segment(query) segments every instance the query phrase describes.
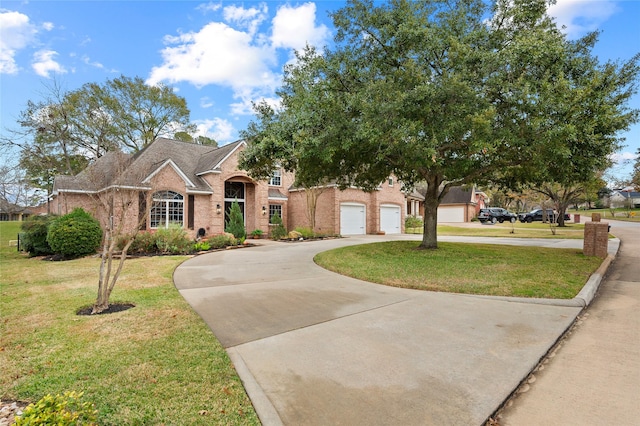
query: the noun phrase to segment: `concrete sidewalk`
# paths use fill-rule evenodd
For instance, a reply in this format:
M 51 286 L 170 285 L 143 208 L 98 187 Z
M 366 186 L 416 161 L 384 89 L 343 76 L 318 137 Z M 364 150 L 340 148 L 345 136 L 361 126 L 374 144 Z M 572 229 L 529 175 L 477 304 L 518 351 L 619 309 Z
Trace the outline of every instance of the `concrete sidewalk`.
M 534 374 L 535 381 L 525 387 L 499 416 L 499 424 L 506 426 L 520 426 L 548 424 L 565 425 L 606 425 L 629 426 L 640 425 L 640 223 L 619 222 L 612 222 L 611 232 L 622 241 L 620 252 L 610 268 L 592 304 L 580 317 L 572 331 L 553 351 Z
M 481 425 L 501 405 L 573 322 L 583 307 L 576 303 L 554 304 L 524 300 L 417 291 L 388 287 L 360 281 L 332 273 L 315 265 L 312 260 L 315 253 L 341 246 L 386 240 L 391 237 L 362 236 L 342 239 L 288 244 L 265 242 L 260 247 L 211 253 L 190 259 L 175 270 L 174 281 L 183 296 L 203 318 L 228 352 L 264 425 L 390 425 Z M 539 245 L 558 247 L 581 247 L 582 240 L 532 240 L 441 237 L 441 241 L 457 241 Z M 416 239 L 420 236 L 400 236 L 393 239 Z

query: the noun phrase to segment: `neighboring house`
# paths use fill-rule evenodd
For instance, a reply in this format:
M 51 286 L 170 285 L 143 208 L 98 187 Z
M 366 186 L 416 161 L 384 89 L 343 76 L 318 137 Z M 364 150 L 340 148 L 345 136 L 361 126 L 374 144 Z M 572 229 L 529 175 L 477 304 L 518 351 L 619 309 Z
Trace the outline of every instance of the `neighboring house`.
M 485 208 L 485 201 L 487 198 L 486 194 L 473 187 L 467 188 L 459 186 L 455 187 L 451 187 L 448 192 L 444 197 L 438 208 L 438 223 L 444 223 L 451 222 L 455 223 L 470 222 L 478 213 L 481 208 Z
M 609 197 L 612 207 L 629 207 L 640 208 L 640 192 L 637 192 L 630 189 L 625 189 L 623 190 L 613 190 Z
M 31 208 L 24 207 L 4 200 L 0 200 L 0 221 L 22 221 L 34 213 Z
M 411 193 L 406 194 L 406 207 L 407 215 L 409 215 L 422 218 L 424 214 L 424 203 L 425 197 L 414 189 Z
M 175 223 L 182 226 L 194 237 L 198 234 L 213 235 L 224 232 L 225 222 L 231 205 L 235 200 L 240 204 L 247 232 L 258 229 L 268 232 L 271 219 L 277 212 L 282 218 L 285 226 L 289 231 L 299 226 L 309 226 L 305 191 L 293 187 L 294 175 L 277 168 L 269 181 L 257 181 L 251 178 L 246 171 L 238 169 L 238 155 L 247 146 L 243 140 L 217 148 L 160 138 L 135 155 L 110 153 L 102 157 L 77 176 L 60 176 L 55 179 L 51 205 L 51 213 L 66 214 L 78 206 L 90 211 L 104 224 L 108 220 L 107 213 L 98 208 L 94 200 L 98 196 L 114 188 L 134 194 L 127 219 L 127 228 L 132 229 L 142 223 L 141 229 L 152 231 Z M 404 224 L 405 201 L 401 186 L 391 178 L 371 194 L 352 187 L 342 191 L 334 186 L 324 187 L 317 200 L 316 231 L 328 234 L 402 233 Z

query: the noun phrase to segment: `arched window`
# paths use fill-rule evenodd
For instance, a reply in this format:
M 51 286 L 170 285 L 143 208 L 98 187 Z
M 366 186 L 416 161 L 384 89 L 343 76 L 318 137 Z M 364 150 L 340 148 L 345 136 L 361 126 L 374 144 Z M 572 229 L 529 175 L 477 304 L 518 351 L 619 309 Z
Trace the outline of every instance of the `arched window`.
M 150 228 L 165 228 L 172 224 L 183 226 L 184 218 L 184 198 L 181 194 L 171 191 L 160 191 L 153 194 L 151 211 L 150 212 Z

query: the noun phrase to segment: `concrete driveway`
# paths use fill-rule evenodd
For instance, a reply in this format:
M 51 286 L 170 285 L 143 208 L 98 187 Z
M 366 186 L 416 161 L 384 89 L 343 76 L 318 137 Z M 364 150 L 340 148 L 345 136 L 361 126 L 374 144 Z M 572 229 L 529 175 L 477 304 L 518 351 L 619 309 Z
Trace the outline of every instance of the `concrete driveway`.
M 259 247 L 210 253 L 187 260 L 175 271 L 174 282 L 182 295 L 205 321 L 228 352 L 264 425 L 482 425 L 515 389 L 572 323 L 582 308 L 571 302 L 564 306 L 522 300 L 430 292 L 393 288 L 352 279 L 324 270 L 313 263 L 313 256 L 319 252 L 342 246 L 386 240 L 393 237 L 362 236 L 341 239 L 294 243 L 277 243 L 261 240 Z M 439 237 L 441 241 L 487 242 L 581 248 L 582 240 L 531 240 Z M 392 239 L 418 239 L 413 236 L 399 236 Z

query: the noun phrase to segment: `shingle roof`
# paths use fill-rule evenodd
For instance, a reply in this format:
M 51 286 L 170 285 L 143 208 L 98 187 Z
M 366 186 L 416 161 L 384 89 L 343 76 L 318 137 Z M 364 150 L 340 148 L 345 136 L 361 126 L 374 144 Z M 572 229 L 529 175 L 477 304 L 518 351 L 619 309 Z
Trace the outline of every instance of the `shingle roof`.
M 473 190 L 470 188 L 464 188 L 460 186 L 455 187 L 451 187 L 447 193 L 443 198 L 440 204 L 468 204 L 474 202 L 472 199 L 472 194 Z
M 116 153 L 109 153 L 100 158 L 92 165 L 76 176 L 57 176 L 54 183 L 54 190 L 80 191 L 84 190 L 97 191 L 104 189 L 111 185 L 141 187 L 147 187 L 145 180 L 165 166 L 170 163 L 194 186 L 188 186 L 188 190 L 210 192 L 211 188 L 201 176 L 203 173 L 214 171 L 227 156 L 244 141 L 239 141 L 220 147 L 213 147 L 163 138 L 159 138 L 135 155 Z

